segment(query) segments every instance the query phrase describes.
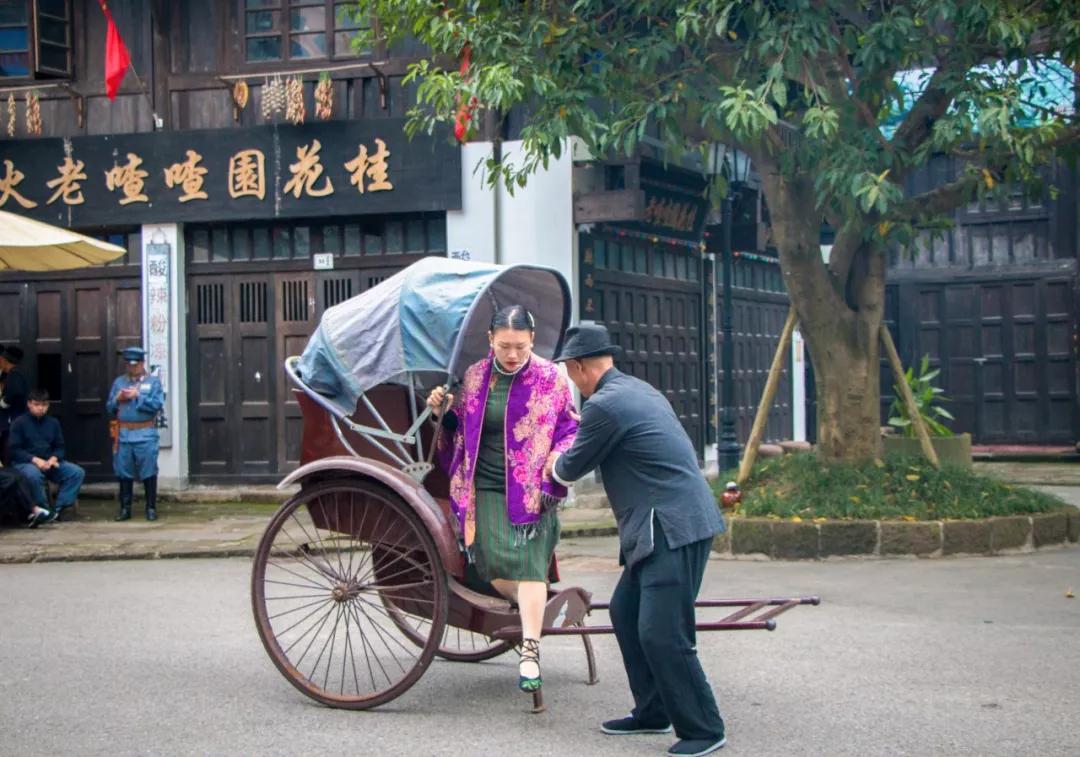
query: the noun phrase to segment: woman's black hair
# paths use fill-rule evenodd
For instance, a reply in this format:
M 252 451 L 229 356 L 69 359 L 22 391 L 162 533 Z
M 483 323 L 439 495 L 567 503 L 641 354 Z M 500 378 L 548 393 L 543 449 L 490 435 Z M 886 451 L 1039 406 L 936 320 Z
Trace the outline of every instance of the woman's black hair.
M 491 332 L 504 328 L 509 328 L 513 330 L 526 330 L 531 332 L 535 331 L 535 321 L 531 313 L 521 305 L 515 305 L 502 308 L 495 312 L 492 317 L 490 327 Z

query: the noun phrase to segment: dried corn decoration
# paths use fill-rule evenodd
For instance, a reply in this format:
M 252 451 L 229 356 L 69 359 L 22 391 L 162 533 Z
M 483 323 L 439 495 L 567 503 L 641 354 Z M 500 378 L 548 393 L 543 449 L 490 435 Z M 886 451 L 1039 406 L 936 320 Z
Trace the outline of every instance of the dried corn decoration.
M 42 125 L 39 96 L 31 90 L 26 96 L 26 124 L 27 132 L 33 136 L 40 136 L 42 133 Z
M 10 93 L 7 102 L 7 112 L 8 116 L 7 127 L 7 133 L 8 137 L 14 137 L 16 132 L 17 110 L 16 102 L 14 93 Z
M 297 76 L 288 80 L 286 88 L 286 119 L 295 125 L 303 124 L 306 114 L 305 109 L 303 83 L 301 77 Z
M 333 108 L 333 90 L 332 81 L 328 72 L 324 72 L 320 74 L 319 81 L 314 93 L 315 107 L 315 113 L 317 119 L 324 120 L 328 120 L 332 118 Z
M 261 89 L 260 110 L 260 116 L 265 121 L 271 120 L 273 114 L 272 109 L 271 84 L 268 76 L 264 81 Z

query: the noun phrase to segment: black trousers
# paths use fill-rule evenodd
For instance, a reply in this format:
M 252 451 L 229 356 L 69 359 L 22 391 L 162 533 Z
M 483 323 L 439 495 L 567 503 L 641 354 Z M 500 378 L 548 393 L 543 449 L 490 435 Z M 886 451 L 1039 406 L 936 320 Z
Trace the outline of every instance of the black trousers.
M 624 571 L 614 591 L 610 605 L 610 614 L 635 703 L 633 717 L 647 726 L 661 727 L 671 723 L 680 739 L 719 739 L 724 733 L 724 724 L 697 655 L 694 604 L 699 591 L 711 546 L 711 538 L 671 550 L 658 520 L 654 520 L 654 551 L 649 557 Z
M 33 511 L 34 501 L 28 484 L 24 477 L 16 471 L 6 468 L 0 468 L 0 515 L 8 515 L 23 525 Z

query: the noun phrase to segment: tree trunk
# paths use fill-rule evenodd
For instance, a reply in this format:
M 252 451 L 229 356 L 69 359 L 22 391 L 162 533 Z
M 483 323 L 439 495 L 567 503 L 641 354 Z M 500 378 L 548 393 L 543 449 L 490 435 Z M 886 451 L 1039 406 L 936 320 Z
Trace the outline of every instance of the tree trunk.
M 839 333 L 805 334 L 815 375 L 817 406 L 817 447 L 819 455 L 824 459 L 852 461 L 869 460 L 880 455 L 880 381 L 879 344 L 876 329 L 859 321 L 857 335 Z
M 858 229 L 850 229 L 837 240 L 845 249 L 835 250 L 839 268 L 831 273 L 822 258 L 819 240 L 820 220 L 811 178 L 783 178 L 778 171 L 763 170 L 762 177 L 770 210 L 772 229 L 790 298 L 799 318 L 800 328 L 808 347 L 815 374 L 817 398 L 817 453 L 828 460 L 861 461 L 878 457 L 880 446 L 880 350 L 879 329 L 883 314 L 885 276 L 883 252 L 864 243 Z

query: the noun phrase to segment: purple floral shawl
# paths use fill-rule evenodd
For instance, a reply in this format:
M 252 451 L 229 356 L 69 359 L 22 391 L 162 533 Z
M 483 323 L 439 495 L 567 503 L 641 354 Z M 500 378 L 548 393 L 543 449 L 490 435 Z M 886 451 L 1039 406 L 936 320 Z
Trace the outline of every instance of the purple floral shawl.
M 568 380 L 554 363 L 534 355 L 513 379 L 509 391 L 506 412 L 506 496 L 508 515 L 520 539 L 530 539 L 544 509 L 559 504 L 567 495 L 566 488 L 543 475 L 544 464 L 552 451 L 565 452 L 573 443 L 578 424 L 569 414 L 574 407 Z M 458 522 L 459 532 L 467 548 L 475 539 L 475 468 L 488 393 L 492 385 L 493 355 L 468 367 L 451 410 L 458 420 L 455 431 L 441 434 L 438 447 L 439 462 L 450 478 L 450 502 Z

